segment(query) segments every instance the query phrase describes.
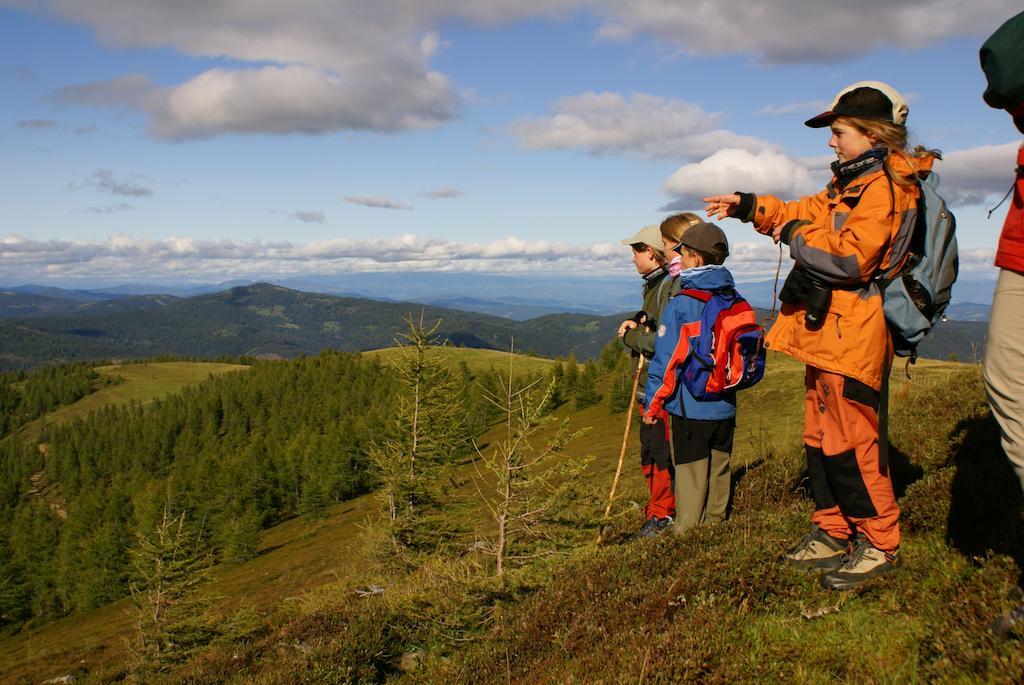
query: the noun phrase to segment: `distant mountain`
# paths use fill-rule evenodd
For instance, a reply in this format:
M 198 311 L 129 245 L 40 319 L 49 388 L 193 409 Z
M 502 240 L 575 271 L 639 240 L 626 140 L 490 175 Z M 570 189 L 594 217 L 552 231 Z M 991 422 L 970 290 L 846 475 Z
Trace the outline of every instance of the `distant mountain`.
M 134 297 L 113 297 L 108 295 L 101 299 L 68 298 L 64 295 L 69 291 L 62 291 L 50 296 L 28 294 L 9 291 L 0 291 L 0 318 L 18 318 L 47 316 L 76 317 L 122 311 L 124 312 L 165 306 L 178 298 L 166 295 L 149 295 Z
M 457 346 L 506 350 L 513 339 L 518 350 L 552 357 L 574 353 L 581 358 L 595 357 L 614 333 L 623 315 L 556 314 L 520 322 L 499 317 L 413 303 L 396 303 L 300 292 L 266 283 L 183 299 L 160 296 L 114 300 L 63 314 L 0 321 L 0 367 L 25 367 L 56 361 L 111 358 L 139 358 L 165 354 L 201 357 L 248 355 L 296 356 L 330 348 L 353 351 L 392 346 L 405 326 L 403 318 L 422 315 L 428 321 L 442 320 L 438 335 Z
M 31 284 L 20 285 L 1 289 L 6 293 L 45 297 L 56 300 L 75 302 L 93 302 L 111 298 L 111 296 L 89 290 L 73 289 L 66 289 L 50 286 Z
M 550 314 L 569 313 L 583 313 L 597 316 L 603 313 L 584 307 L 577 307 L 563 308 L 547 305 L 486 300 L 468 297 L 456 298 L 414 298 L 410 301 L 465 311 L 483 313 L 519 321 L 523 321 Z
M 919 347 L 919 356 L 926 358 L 967 362 L 980 362 L 983 358 L 988 325 L 987 321 L 969 321 L 949 320 L 938 324 L 930 335 L 923 340 Z M 900 364 L 898 359 L 895 364 Z
M 953 302 L 947 308 L 946 315 L 950 320 L 963 321 L 988 321 L 990 316 L 991 304 L 981 304 L 969 302 Z
M 18 292 L 11 290 L 0 290 L 0 317 L 11 318 L 17 318 L 42 315 L 61 315 L 77 306 L 79 302 L 37 294 Z
M 499 275 L 475 273 L 419 272 L 355 272 L 267 279 L 263 281 L 298 291 L 395 302 L 415 302 L 488 314 L 522 321 L 549 313 L 570 312 L 604 315 L 635 310 L 640 302 L 641 280 L 634 274 L 559 273 Z M 190 285 L 157 283 L 97 284 L 91 289 L 65 289 L 42 285 L 22 285 L 5 290 L 79 302 L 108 300 L 128 296 L 160 294 L 184 298 L 223 291 L 233 287 L 252 285 L 251 281 L 237 281 Z M 962 320 L 983 320 L 982 311 L 974 303 L 991 303 L 996 275 L 994 271 L 963 272 L 954 288 L 950 318 Z M 778 283 L 773 279 L 750 280 L 737 273 L 738 290 L 755 306 L 769 309 L 785 277 L 789 265 L 785 263 Z M 16 309 L 7 314 L 0 310 L 0 316 L 23 316 Z M 955 308 L 969 305 L 969 310 Z
M 45 363 L 85 359 L 136 358 L 169 355 L 209 358 L 243 355 L 261 355 L 287 357 L 315 353 L 326 348 L 353 351 L 390 347 L 405 327 L 404 317 L 422 315 L 426 321 L 442 320 L 438 335 L 457 346 L 506 350 L 513 339 L 517 350 L 553 357 L 574 353 L 580 359 L 593 358 L 614 334 L 625 313 L 602 316 L 575 312 L 548 314 L 522 321 L 491 315 L 408 302 L 393 302 L 301 292 L 268 284 L 258 284 L 190 298 L 150 295 L 68 306 L 57 314 L 0 320 L 0 368 L 29 367 Z M 921 356 L 944 359 L 955 357 L 964 361 L 979 360 L 986 330 L 985 322 L 955 321 L 943 322 L 921 347 Z
M 188 286 L 162 284 L 130 283 L 96 289 L 88 292 L 116 297 L 150 295 L 154 294 L 169 295 L 179 297 L 186 297 L 215 292 L 220 292 L 229 288 L 254 284 L 253 280 L 235 280 L 212 284 L 203 284 Z

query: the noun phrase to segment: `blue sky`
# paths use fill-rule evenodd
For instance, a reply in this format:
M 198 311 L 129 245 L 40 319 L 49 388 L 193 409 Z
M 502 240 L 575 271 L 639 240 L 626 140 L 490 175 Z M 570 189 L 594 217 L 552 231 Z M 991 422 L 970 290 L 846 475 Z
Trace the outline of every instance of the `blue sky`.
M 3 215 L 0 219 L 0 282 L 115 280 L 195 281 L 392 269 L 510 273 L 564 271 L 630 272 L 628 251 L 616 243 L 640 226 L 661 221 L 670 207 L 697 208 L 696 196 L 739 189 L 793 196 L 812 191 L 827 180 L 827 134 L 801 125 L 847 83 L 870 79 L 890 82 L 910 100 L 909 128 L 922 143 L 944 150 L 943 191 L 958 216 L 964 269 L 988 274 L 1003 211 L 986 221 L 986 212 L 1009 187 L 1018 135 L 1006 114 L 986 107 L 976 53 L 985 36 L 1020 9 L 1017 2 L 918 0 L 897 3 L 782 0 L 760 6 L 734 0 L 683 3 L 666 0 L 495 0 L 475 3 L 435 0 L 174 3 L 154 0 L 0 0 L 0 61 Z M 774 273 L 775 247 L 745 226 L 726 220 L 739 277 Z

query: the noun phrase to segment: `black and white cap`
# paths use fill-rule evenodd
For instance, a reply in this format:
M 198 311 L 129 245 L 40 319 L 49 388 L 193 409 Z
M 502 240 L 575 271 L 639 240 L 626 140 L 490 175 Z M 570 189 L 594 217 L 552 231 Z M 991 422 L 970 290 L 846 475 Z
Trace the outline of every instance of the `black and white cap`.
M 889 85 L 878 81 L 862 81 L 846 87 L 836 95 L 828 110 L 806 121 L 805 125 L 814 128 L 828 127 L 837 118 L 844 116 L 860 118 L 884 120 L 897 125 L 904 125 L 910 109 L 903 97 Z

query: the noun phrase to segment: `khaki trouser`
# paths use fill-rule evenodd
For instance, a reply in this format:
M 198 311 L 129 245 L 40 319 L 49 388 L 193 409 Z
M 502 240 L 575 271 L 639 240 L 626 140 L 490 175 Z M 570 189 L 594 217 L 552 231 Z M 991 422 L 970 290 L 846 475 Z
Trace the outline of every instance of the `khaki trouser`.
M 1000 427 L 1002 446 L 1024 488 L 1024 275 L 1003 268 L 999 275 L 990 315 L 984 362 L 984 378 L 989 401 L 994 415 Z
M 676 522 L 673 528 L 675 532 L 680 532 L 700 524 L 724 521 L 730 499 L 731 483 L 730 452 L 711 450 L 710 457 L 693 462 L 675 465 Z

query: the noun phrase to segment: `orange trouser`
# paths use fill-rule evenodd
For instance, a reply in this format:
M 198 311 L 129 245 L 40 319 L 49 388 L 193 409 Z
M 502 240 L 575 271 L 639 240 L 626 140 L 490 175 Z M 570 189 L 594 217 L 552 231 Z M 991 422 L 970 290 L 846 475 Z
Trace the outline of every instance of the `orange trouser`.
M 899 514 L 888 466 L 879 461 L 879 393 L 860 381 L 807 366 L 805 380 L 804 439 L 808 471 L 816 508 L 811 520 L 832 537 L 844 539 L 855 533 L 863 533 L 872 545 L 886 552 L 895 551 L 900 545 Z
M 641 423 L 640 428 L 641 454 L 641 464 L 649 494 L 648 504 L 644 508 L 645 518 L 649 519 L 653 517 L 662 518 L 676 515 L 673 485 L 674 471 L 671 448 L 667 433 L 668 425 L 667 419 L 660 419 L 657 423 L 652 425 Z

